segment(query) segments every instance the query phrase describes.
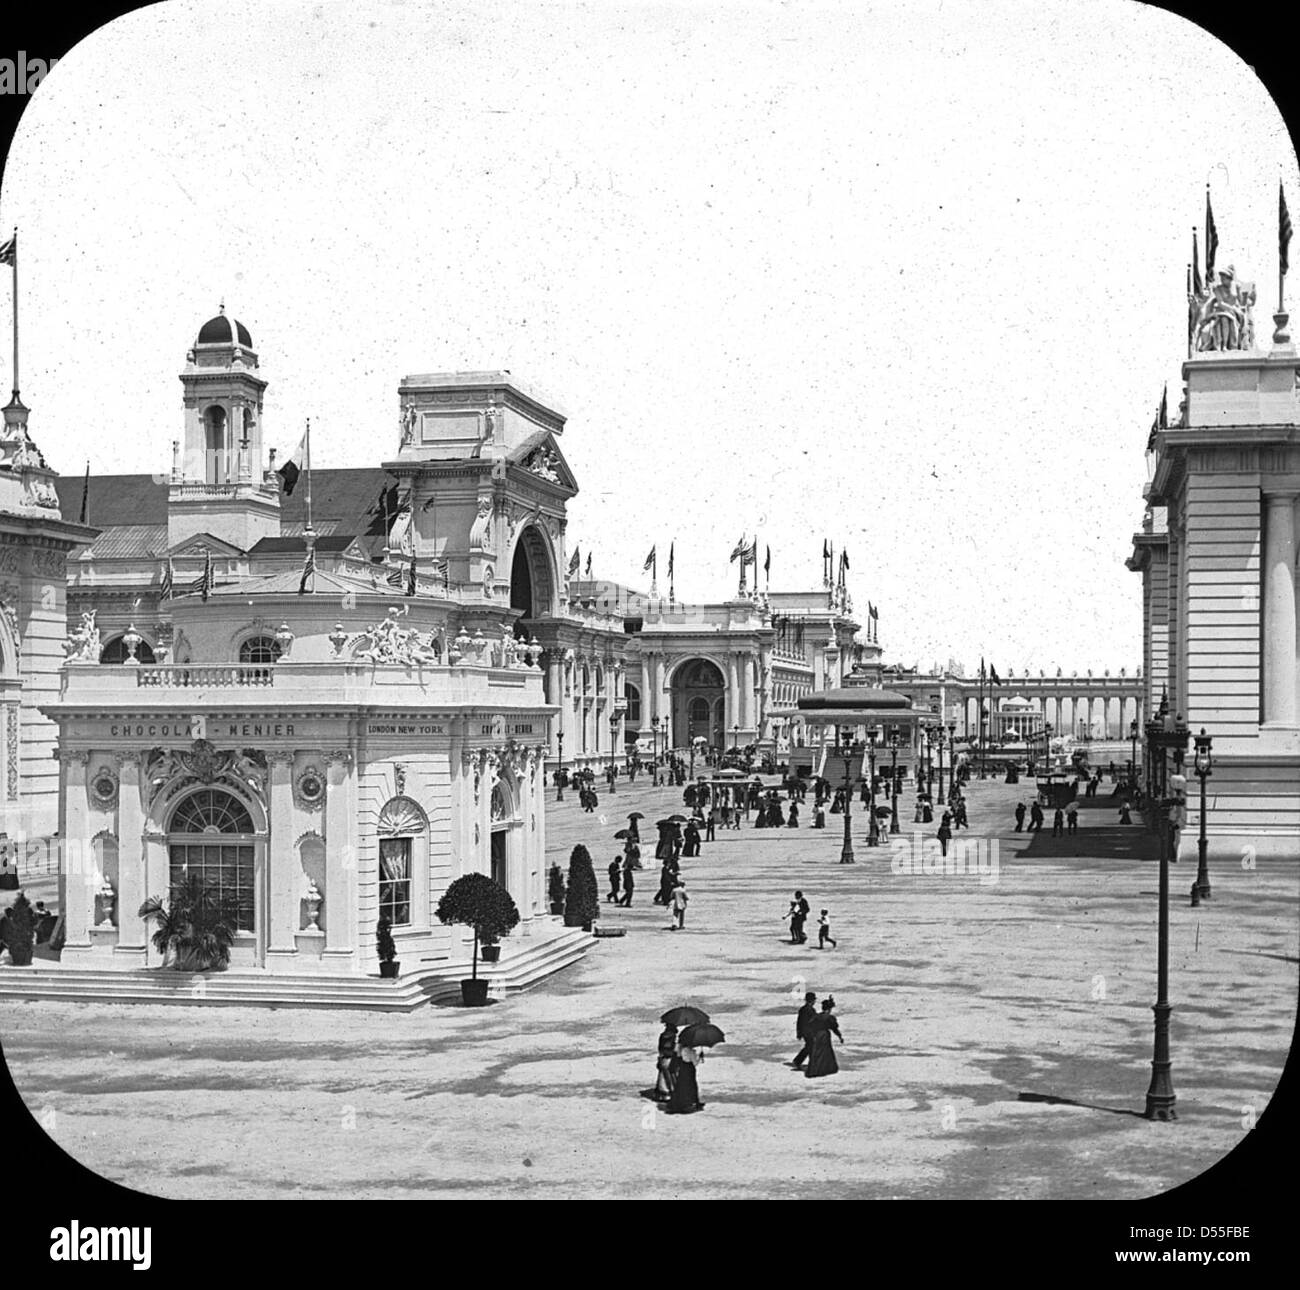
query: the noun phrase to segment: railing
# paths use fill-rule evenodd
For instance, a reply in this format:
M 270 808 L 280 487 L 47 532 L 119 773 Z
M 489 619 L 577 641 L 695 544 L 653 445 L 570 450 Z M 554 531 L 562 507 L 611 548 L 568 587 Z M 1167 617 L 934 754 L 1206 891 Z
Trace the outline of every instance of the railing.
M 137 687 L 180 688 L 199 688 L 232 686 L 239 687 L 269 687 L 274 685 L 274 668 L 265 666 L 172 666 L 153 665 L 141 667 L 136 670 Z

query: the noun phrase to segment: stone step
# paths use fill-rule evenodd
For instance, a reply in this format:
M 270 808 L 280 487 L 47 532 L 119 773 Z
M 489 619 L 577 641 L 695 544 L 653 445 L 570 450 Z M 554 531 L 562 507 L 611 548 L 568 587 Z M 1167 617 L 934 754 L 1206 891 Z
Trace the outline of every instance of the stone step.
M 265 970 L 241 970 L 200 976 L 153 969 L 111 970 L 71 967 L 46 962 L 28 967 L 0 966 L 0 999 L 225 1006 L 288 1006 L 354 1008 L 384 1011 L 410 1011 L 434 1001 L 460 997 L 460 980 L 470 974 L 470 964 L 439 961 L 391 981 L 369 976 L 335 976 L 325 973 L 272 973 Z M 595 938 L 579 929 L 567 929 L 554 937 L 511 945 L 497 964 L 480 964 L 479 975 L 489 981 L 489 996 L 498 998 L 519 992 L 579 960 L 595 946 Z

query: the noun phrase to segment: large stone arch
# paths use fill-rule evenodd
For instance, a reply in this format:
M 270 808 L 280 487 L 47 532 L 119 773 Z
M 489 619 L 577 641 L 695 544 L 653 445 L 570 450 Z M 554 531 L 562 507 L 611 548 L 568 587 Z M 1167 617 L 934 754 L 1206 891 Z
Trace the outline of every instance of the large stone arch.
M 693 737 L 703 737 L 714 747 L 726 746 L 725 716 L 726 706 L 727 672 L 723 661 L 704 653 L 684 656 L 673 663 L 665 679 L 665 685 L 669 695 L 670 735 L 668 746 L 672 748 L 688 748 Z M 707 706 L 707 715 L 701 705 Z
M 522 611 L 521 622 L 540 618 L 557 616 L 559 609 L 558 601 L 559 585 L 555 553 L 548 537 L 540 526 L 530 523 L 518 534 L 511 557 L 511 607 Z

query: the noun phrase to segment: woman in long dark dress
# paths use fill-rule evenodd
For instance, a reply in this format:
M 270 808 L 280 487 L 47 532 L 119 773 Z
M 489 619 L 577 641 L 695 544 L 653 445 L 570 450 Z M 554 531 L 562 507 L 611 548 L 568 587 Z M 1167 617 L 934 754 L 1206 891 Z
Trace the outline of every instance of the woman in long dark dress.
M 789 807 L 787 827 L 793 828 L 797 828 L 799 824 L 799 818 L 798 805 L 797 801 L 792 800 Z
M 832 1034 L 843 1041 L 833 1009 L 835 1005 L 833 997 L 829 997 L 822 1002 L 822 1012 L 810 1023 L 811 1037 L 811 1052 L 805 1072 L 806 1078 L 818 1077 L 837 1073 L 839 1069 L 832 1045 Z
M 677 1027 L 666 1024 L 658 1040 L 657 1075 L 654 1097 L 655 1101 L 670 1101 L 674 1083 L 671 1071 L 676 1060 L 676 1043 Z
M 669 902 L 672 890 L 675 885 L 675 878 L 674 871 L 670 863 L 665 862 L 661 870 L 661 878 L 659 888 L 654 899 L 654 903 L 666 906 Z
M 696 1067 L 703 1059 L 703 1054 L 694 1048 L 678 1045 L 669 1077 L 673 1081 L 668 1108 L 669 1113 L 690 1113 L 704 1108 L 699 1100 Z
M 785 827 L 786 822 L 779 799 L 774 796 L 769 803 L 769 828 Z

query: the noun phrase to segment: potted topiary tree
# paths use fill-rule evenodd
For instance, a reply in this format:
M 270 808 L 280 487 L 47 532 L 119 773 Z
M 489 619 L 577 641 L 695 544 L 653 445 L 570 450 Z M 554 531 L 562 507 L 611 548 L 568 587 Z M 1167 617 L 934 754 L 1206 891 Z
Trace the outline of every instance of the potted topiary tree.
M 560 915 L 564 913 L 565 895 L 566 888 L 563 872 L 558 864 L 551 864 L 548 873 L 548 896 L 551 915 Z
M 593 922 L 599 915 L 599 897 L 597 881 L 589 853 L 584 845 L 578 844 L 573 849 L 570 860 L 564 918 L 565 925 L 569 927 L 582 927 L 584 931 L 591 931 Z
M 380 976 L 384 979 L 397 979 L 401 962 L 396 959 L 397 951 L 391 932 L 391 923 L 389 917 L 381 915 L 377 922 L 376 933 L 376 944 L 379 960 Z
M 152 938 L 153 944 L 164 957 L 163 967 L 171 966 L 180 971 L 223 970 L 229 966 L 230 953 L 238 927 L 238 913 L 233 901 L 219 896 L 205 885 L 197 875 L 192 874 L 183 882 L 172 889 L 170 905 L 165 907 L 158 897 L 150 897 L 140 906 L 139 915 L 146 920 L 157 919 L 158 926 Z
M 21 892 L 0 921 L 0 939 L 8 950 L 12 964 L 16 966 L 30 965 L 32 961 L 37 920 L 35 912 L 25 894 Z
M 473 927 L 472 977 L 461 981 L 463 1002 L 467 1006 L 480 1006 L 487 1003 L 488 981 L 477 978 L 477 966 L 480 941 L 493 943 L 519 923 L 520 916 L 515 903 L 506 889 L 485 875 L 471 872 L 453 881 L 440 899 L 436 912 L 439 922 Z

